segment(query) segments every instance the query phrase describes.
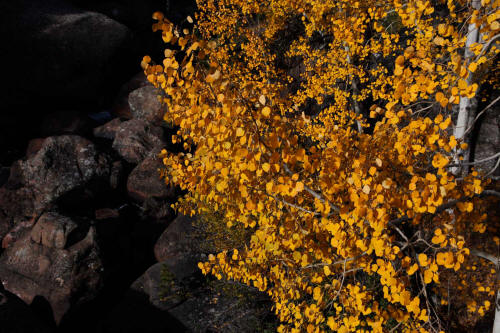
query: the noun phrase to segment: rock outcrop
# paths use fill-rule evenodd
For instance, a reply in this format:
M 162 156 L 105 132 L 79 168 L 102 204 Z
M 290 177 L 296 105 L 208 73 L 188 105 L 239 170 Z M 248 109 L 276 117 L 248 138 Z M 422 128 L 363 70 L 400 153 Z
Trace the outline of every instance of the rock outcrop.
M 102 282 L 102 265 L 94 227 L 88 222 L 76 222 L 69 218 L 56 213 L 45 213 L 38 220 L 31 230 L 26 230 L 23 235 L 4 251 L 0 257 L 0 279 L 6 289 L 15 294 L 28 304 L 32 303 L 36 296 L 40 296 L 46 299 L 52 308 L 55 322 L 58 323 L 64 315 L 72 306 L 91 299 L 96 296 Z

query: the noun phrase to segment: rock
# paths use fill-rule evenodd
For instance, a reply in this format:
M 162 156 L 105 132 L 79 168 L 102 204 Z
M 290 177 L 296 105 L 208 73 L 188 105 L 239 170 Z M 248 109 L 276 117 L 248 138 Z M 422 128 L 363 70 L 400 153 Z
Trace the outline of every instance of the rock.
M 160 262 L 163 262 L 176 277 L 182 279 L 193 274 L 198 271 L 197 263 L 203 260 L 202 254 L 200 250 L 197 246 L 198 242 L 196 240 L 195 229 L 193 225 L 193 218 L 179 214 L 169 225 L 162 234 L 156 243 L 154 249 L 155 258 Z
M 26 230 L 31 228 L 34 224 L 36 219 L 36 217 L 30 218 L 32 219 L 22 221 L 18 221 L 15 223 L 13 228 L 9 230 L 7 234 L 4 237 L 1 244 L 3 249 L 7 248 L 12 244 L 20 237 L 24 234 Z
M 132 114 L 135 119 L 140 119 L 152 124 L 159 125 L 163 122 L 163 117 L 166 111 L 166 105 L 162 105 L 158 98 L 160 94 L 158 89 L 151 85 L 147 85 L 131 92 L 128 97 L 129 106 Z
M 149 125 L 145 122 L 141 120 L 134 119 L 122 123 L 117 132 L 113 144 L 113 148 L 127 161 L 131 163 L 138 164 L 148 156 L 156 154 L 166 145 L 162 128 L 157 126 Z
M 47 0 L 42 2 L 29 0 L 20 0 L 2 4 L 0 10 L 3 15 L 0 28 L 5 34 L 4 42 L 9 46 L 2 55 L 2 62 L 12 64 L 24 64 L 24 66 L 7 66 L 7 76 L 12 79 L 5 93 L 7 105 L 57 103 L 61 105 L 80 105 L 84 103 L 95 102 L 107 87 L 110 79 L 109 74 L 125 63 L 124 50 L 132 48 L 130 30 L 125 26 L 100 13 L 83 10 L 62 0 Z M 22 53 L 18 50 L 30 50 Z M 25 82 L 29 77 L 29 85 Z
M 15 295 L 3 289 L 0 282 L 0 333 L 44 333 L 55 332 L 45 322 L 38 317 L 28 305 Z
M 110 181 L 110 185 L 112 189 L 117 189 L 121 184 L 125 177 L 125 173 L 123 165 L 121 161 L 115 161 L 112 163 L 111 170 Z
M 161 264 L 156 264 L 148 269 L 145 273 L 134 282 L 119 304 L 112 310 L 105 322 L 103 331 L 107 333 L 129 333 L 142 332 L 146 333 L 169 332 L 192 332 L 188 328 L 168 313 L 168 309 L 176 305 L 185 300 L 184 291 L 183 287 L 175 282 L 176 286 L 172 287 L 172 293 L 169 293 L 169 298 L 162 301 L 160 295 L 162 282 L 161 278 L 163 269 Z M 177 296 L 174 291 L 179 291 Z
M 96 220 L 102 220 L 119 218 L 120 215 L 118 210 L 109 208 L 104 208 L 100 209 L 97 209 L 95 212 L 95 216 Z
M 94 128 L 93 133 L 95 137 L 109 139 L 114 139 L 117 131 L 118 131 L 122 122 L 119 118 L 116 118 L 112 120 L 101 126 Z
M 64 195 L 76 189 L 96 183 L 108 181 L 110 171 L 108 157 L 98 152 L 94 144 L 82 137 L 66 135 L 46 138 L 38 152 L 26 161 L 19 161 L 16 169 L 20 176 L 23 187 L 32 191 L 34 198 L 34 210 L 39 211 L 45 208 Z
M 149 332 L 155 332 L 149 328 L 154 327 L 163 331 L 176 332 L 260 332 L 262 319 L 268 313 L 270 306 L 257 305 L 256 299 L 260 296 L 250 288 L 243 286 L 234 287 L 230 282 L 221 282 L 202 284 L 191 279 L 180 280 L 170 271 L 164 263 L 157 263 L 149 268 L 141 277 L 134 282 L 122 301 L 113 311 L 107 322 L 106 332 L 134 332 L 143 327 Z M 175 330 L 170 327 L 178 325 Z
M 72 307 L 95 297 L 101 286 L 102 264 L 99 254 L 94 228 L 87 223 L 77 223 L 66 217 L 53 213 L 49 213 L 39 220 L 31 232 L 27 231 L 11 246 L 4 251 L 0 257 L 0 279 L 6 289 L 20 297 L 26 303 L 31 304 L 37 295 L 46 299 L 51 306 L 55 322 L 59 323 L 66 312 Z M 38 228 L 38 232 L 34 231 L 39 223 L 43 223 L 42 227 Z M 73 229 L 70 233 L 63 231 Z
M 163 168 L 163 164 L 159 158 L 155 156 L 150 156 L 133 169 L 128 178 L 127 183 L 127 189 L 129 196 L 138 201 L 143 202 L 151 198 L 164 199 L 175 199 L 175 188 L 168 186 L 162 178 L 160 178 L 159 170 Z
M 7 181 L 10 175 L 10 168 L 6 167 L 4 167 L 0 166 L 0 187 L 4 185 Z
M 145 86 L 153 86 L 148 81 L 144 73 L 143 72 L 139 72 L 121 87 L 113 103 L 112 110 L 114 114 L 118 117 L 128 119 L 132 119 L 133 115 L 131 111 L 128 98 L 130 93 L 135 90 Z
M 44 117 L 41 124 L 41 135 L 44 137 L 58 135 L 68 134 L 83 135 L 87 134 L 90 130 L 91 125 L 90 120 L 86 115 L 80 112 L 76 111 L 59 111 L 48 114 Z
M 37 138 L 33 139 L 28 142 L 28 146 L 26 150 L 26 158 L 31 158 L 40 150 L 43 145 L 43 143 L 45 140 L 45 138 Z
M 35 215 L 34 202 L 34 197 L 33 192 L 29 189 L 24 187 L 15 189 L 11 189 L 6 186 L 0 188 L 0 240 L 15 226 L 19 223 L 24 221 L 33 219 Z
M 49 248 L 63 249 L 66 247 L 70 234 L 78 228 L 77 224 L 69 218 L 60 215 L 56 213 L 44 213 L 39 219 L 31 231 L 31 238 L 33 242 L 37 243 Z

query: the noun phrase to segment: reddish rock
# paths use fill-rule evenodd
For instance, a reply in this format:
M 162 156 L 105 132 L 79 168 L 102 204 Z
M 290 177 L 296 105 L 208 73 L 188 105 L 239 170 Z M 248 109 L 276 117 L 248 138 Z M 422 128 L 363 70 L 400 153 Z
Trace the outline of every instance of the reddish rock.
M 148 156 L 156 154 L 167 144 L 164 138 L 163 128 L 152 125 L 148 125 L 145 121 L 134 119 L 122 123 L 116 134 L 113 144 L 113 148 L 128 162 L 138 164 Z
M 2 248 L 7 248 L 16 241 L 19 237 L 23 235 L 25 231 L 33 226 L 35 222 L 36 218 L 35 216 L 31 219 L 19 222 L 16 222 L 13 228 L 9 230 L 7 234 L 5 236 L 2 241 Z
M 0 240 L 19 223 L 34 218 L 35 214 L 34 205 L 34 197 L 32 191 L 27 188 L 10 189 L 3 186 L 0 190 Z
M 135 119 L 140 119 L 152 124 L 159 125 L 163 122 L 163 117 L 166 111 L 166 105 L 162 105 L 158 97 L 160 93 L 158 89 L 153 86 L 149 85 L 135 90 L 130 93 L 128 99 L 129 104 L 132 115 Z
M 56 323 L 58 324 L 65 313 L 73 306 L 89 300 L 96 296 L 102 282 L 102 263 L 99 255 L 94 228 L 88 225 L 80 225 L 68 218 L 51 212 L 37 222 L 46 224 L 37 232 L 26 230 L 22 236 L 3 252 L 0 258 L 0 279 L 6 289 L 15 294 L 25 302 L 29 304 L 38 296 L 44 297 L 51 306 Z M 73 230 L 70 234 L 62 230 Z M 47 228 L 48 223 L 52 226 Z
M 55 213 L 44 213 L 39 219 L 31 231 L 31 238 L 33 242 L 37 243 L 49 248 L 65 249 L 69 235 L 78 228 L 78 225 L 69 218 Z
M 45 140 L 45 138 L 36 138 L 29 141 L 28 146 L 26 150 L 26 158 L 28 158 L 28 159 L 32 157 L 41 149 L 43 144 Z
M 166 199 L 175 199 L 175 189 L 165 183 L 165 181 L 160 177 L 159 170 L 164 167 L 160 159 L 155 156 L 150 156 L 143 161 L 136 167 L 133 170 L 130 174 L 127 181 L 127 188 L 129 196 L 138 201 L 143 202 L 151 198 Z
M 95 210 L 95 216 L 96 220 L 102 220 L 114 218 L 119 218 L 119 211 L 115 209 L 107 208 L 101 208 L 103 209 L 99 209 Z
M 119 118 L 116 118 L 101 126 L 94 128 L 93 133 L 95 137 L 109 139 L 114 139 L 116 133 L 120 127 L 120 126 L 122 122 Z
M 120 185 L 123 179 L 125 178 L 124 169 L 123 165 L 121 161 L 116 161 L 112 163 L 111 170 L 110 181 L 110 185 L 112 189 L 117 189 Z

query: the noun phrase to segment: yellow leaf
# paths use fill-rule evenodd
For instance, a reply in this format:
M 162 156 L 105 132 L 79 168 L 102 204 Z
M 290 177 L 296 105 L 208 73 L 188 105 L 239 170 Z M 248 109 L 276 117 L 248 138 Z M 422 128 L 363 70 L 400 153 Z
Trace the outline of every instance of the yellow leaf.
M 404 56 L 401 55 L 397 57 L 395 61 L 396 65 L 401 66 L 403 66 L 405 60 Z
M 270 169 L 270 165 L 269 163 L 265 163 L 262 165 L 262 169 L 266 172 L 268 172 Z
M 164 17 L 163 13 L 162 13 L 158 11 L 156 12 L 154 12 L 152 18 L 156 20 L 162 20 Z
M 259 98 L 260 105 L 261 104 L 264 106 L 266 103 L 266 97 L 263 95 L 262 94 Z
M 429 269 L 428 269 L 424 271 L 424 281 L 427 285 L 428 284 L 432 282 L 433 272 Z
M 270 115 L 271 110 L 270 108 L 266 106 L 266 107 L 263 108 L 262 111 L 261 111 L 264 116 L 267 117 Z
M 477 70 L 477 63 L 474 63 L 474 62 L 470 64 L 469 65 L 468 67 L 469 71 L 474 72 Z
M 421 252 L 418 256 L 418 259 L 420 263 L 420 265 L 424 267 L 428 265 L 428 259 L 426 254 L 422 253 Z
M 239 137 L 243 136 L 244 135 L 244 131 L 243 128 L 239 127 L 240 128 L 237 128 L 236 132 L 236 136 Z

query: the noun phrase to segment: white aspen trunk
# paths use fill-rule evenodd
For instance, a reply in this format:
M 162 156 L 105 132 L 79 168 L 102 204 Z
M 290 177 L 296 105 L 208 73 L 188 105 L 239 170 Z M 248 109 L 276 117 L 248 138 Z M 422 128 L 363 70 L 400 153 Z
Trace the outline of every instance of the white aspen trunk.
M 497 293 L 495 308 L 495 313 L 493 329 L 492 333 L 500 333 L 500 290 L 498 290 Z
M 454 135 L 457 140 L 462 140 L 470 145 L 465 149 L 458 148 L 455 152 L 455 164 L 460 164 L 459 156 L 462 155 L 464 163 L 469 161 L 471 147 L 466 136 L 466 132 L 473 122 L 477 111 L 477 101 L 476 97 L 470 98 L 464 97 L 460 97 L 458 117 L 456 125 L 454 129 Z M 469 61 L 474 55 L 470 46 L 481 41 L 481 35 L 479 31 L 480 27 L 477 27 L 475 23 L 471 23 L 468 27 L 467 37 L 465 46 L 463 66 L 468 66 Z M 481 8 L 481 0 L 473 0 L 472 5 L 473 9 L 478 10 Z M 466 173 L 467 168 L 464 170 L 458 167 L 454 167 L 452 170 L 453 174 Z M 470 71 L 466 81 L 469 86 L 473 83 L 473 74 Z

